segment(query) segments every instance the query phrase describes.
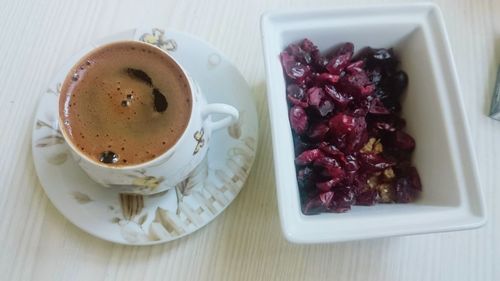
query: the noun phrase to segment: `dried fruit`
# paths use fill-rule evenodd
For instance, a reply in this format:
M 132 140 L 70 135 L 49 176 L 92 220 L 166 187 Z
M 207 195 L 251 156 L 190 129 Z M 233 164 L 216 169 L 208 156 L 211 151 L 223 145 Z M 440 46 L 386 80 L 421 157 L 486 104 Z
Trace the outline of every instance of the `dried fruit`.
M 378 154 L 372 153 L 361 153 L 360 156 L 361 162 L 363 167 L 366 171 L 373 172 L 377 172 L 382 171 L 395 165 L 396 164 L 389 159 L 388 159 Z
M 415 142 L 413 138 L 408 134 L 402 131 L 396 131 L 394 138 L 393 145 L 397 148 L 403 150 L 413 150 L 415 147 Z
M 315 177 L 312 169 L 308 167 L 306 167 L 298 171 L 298 175 L 297 178 L 299 185 L 300 188 L 304 189 L 314 184 L 315 184 Z
M 325 85 L 324 88 L 325 93 L 332 99 L 336 107 L 342 110 L 345 108 L 352 99 L 352 97 L 343 94 L 336 90 L 336 88 L 332 85 Z
M 321 74 L 317 76 L 315 81 L 316 81 L 317 84 L 334 84 L 339 81 L 340 77 L 340 76 L 327 73 L 321 73 Z
M 287 96 L 289 101 L 292 105 L 296 105 L 305 108 L 308 106 L 308 100 L 304 89 L 295 84 L 292 84 L 287 87 Z
M 320 116 L 324 117 L 326 116 L 333 111 L 334 107 L 333 102 L 330 101 L 325 93 L 322 88 L 316 87 L 311 87 L 307 92 L 307 94 L 309 102 L 309 106 L 312 108 L 316 109 L 316 110 L 320 115 Z
M 373 205 L 377 203 L 406 203 L 415 200 L 422 189 L 420 178 L 416 169 L 410 164 L 411 154 L 415 147 L 415 140 L 404 131 L 405 121 L 399 115 L 401 108 L 400 99 L 408 84 L 408 77 L 405 72 L 397 69 L 399 62 L 392 49 L 381 49 L 365 48 L 354 57 L 354 46 L 351 42 L 342 44 L 330 54 L 321 54 L 319 50 L 310 40 L 305 39 L 297 44 L 291 44 L 279 55 L 287 83 L 286 95 L 290 107 L 289 118 L 292 129 L 297 169 L 297 177 L 303 213 L 307 215 L 323 212 L 346 212 L 354 205 Z
M 351 209 L 351 207 L 355 202 L 355 195 L 351 187 L 349 186 L 343 186 L 345 187 L 335 189 L 331 207 L 334 212 L 345 212 Z
M 332 129 L 334 134 L 338 136 L 348 134 L 355 130 L 356 124 L 356 119 L 352 116 L 343 113 L 339 113 L 331 118 L 329 121 L 329 124 Z
M 356 200 L 356 204 L 359 205 L 367 206 L 374 205 L 379 199 L 379 195 L 377 191 L 378 190 L 367 190 L 357 195 Z
M 325 123 L 318 123 L 314 125 L 313 125 L 310 127 L 308 132 L 307 135 L 310 140 L 317 141 L 322 141 L 326 136 L 330 129 L 328 125 Z
M 339 75 L 349 63 L 351 59 L 354 52 L 354 46 L 352 43 L 348 42 L 340 46 L 333 56 L 329 61 L 326 67 L 329 73 L 337 75 Z
M 344 156 L 344 153 L 341 151 L 334 145 L 327 142 L 321 142 L 318 147 L 320 148 L 320 150 L 326 154 L 335 158 L 338 156 Z
M 401 203 L 408 203 L 414 201 L 417 195 L 419 190 L 412 187 L 411 180 L 407 177 L 401 177 L 396 180 L 395 185 L 395 198 L 396 202 Z
M 375 87 L 371 82 L 368 77 L 367 73 L 362 70 L 358 71 L 354 68 L 345 75 L 341 78 L 338 84 L 339 89 L 345 93 L 355 98 L 361 99 L 365 98 L 373 93 L 375 89 Z
M 328 211 L 331 207 L 332 201 L 334 197 L 334 193 L 330 191 L 319 194 L 311 199 L 305 204 L 303 206 L 303 213 L 307 215 L 316 214 L 324 211 Z
M 292 127 L 296 133 L 300 135 L 304 133 L 306 130 L 308 126 L 308 119 L 307 115 L 305 111 L 302 107 L 298 106 L 293 106 L 290 110 L 290 122 Z
M 318 149 L 311 149 L 313 150 L 308 150 L 303 152 L 298 156 L 296 157 L 295 162 L 298 165 L 306 165 L 312 163 L 317 160 L 324 157 L 324 154 Z
M 287 53 L 288 52 L 282 52 L 280 56 L 283 67 L 288 77 L 300 85 L 304 84 L 311 79 L 311 67 L 298 61 L 296 57 Z
M 318 157 L 314 162 L 314 166 L 320 169 L 320 174 L 324 177 L 333 180 L 333 185 L 334 185 L 340 182 L 344 179 L 345 175 L 345 173 L 343 169 L 340 165 L 334 158 L 328 157 Z

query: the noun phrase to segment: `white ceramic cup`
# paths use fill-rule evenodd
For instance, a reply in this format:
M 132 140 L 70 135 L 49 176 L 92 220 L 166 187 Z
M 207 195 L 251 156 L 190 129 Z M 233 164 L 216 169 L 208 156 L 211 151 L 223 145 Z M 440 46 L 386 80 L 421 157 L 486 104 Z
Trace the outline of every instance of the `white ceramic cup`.
M 152 194 L 167 190 L 182 182 L 206 156 L 209 145 L 209 140 L 213 131 L 226 127 L 238 120 L 239 116 L 238 110 L 232 106 L 220 103 L 208 104 L 198 84 L 192 79 L 181 65 L 165 51 L 153 45 L 137 41 L 118 41 L 101 46 L 97 48 L 106 48 L 109 44 L 124 43 L 142 44 L 146 48 L 155 48 L 162 51 L 164 56 L 178 65 L 189 82 L 189 93 L 192 99 L 191 114 L 187 125 L 183 133 L 174 145 L 159 156 L 149 161 L 135 165 L 112 166 L 96 161 L 83 153 L 77 148 L 65 130 L 65 126 L 60 126 L 62 134 L 70 149 L 72 155 L 80 167 L 95 181 L 105 187 L 112 188 L 124 193 Z M 63 86 L 71 81 L 78 62 L 66 76 Z M 227 115 L 221 119 L 216 121 L 212 120 L 212 114 Z M 58 120 L 62 124 L 63 117 L 60 112 Z M 61 99 L 66 95 L 62 94 L 58 97 Z M 84 56 L 88 57 L 94 50 Z

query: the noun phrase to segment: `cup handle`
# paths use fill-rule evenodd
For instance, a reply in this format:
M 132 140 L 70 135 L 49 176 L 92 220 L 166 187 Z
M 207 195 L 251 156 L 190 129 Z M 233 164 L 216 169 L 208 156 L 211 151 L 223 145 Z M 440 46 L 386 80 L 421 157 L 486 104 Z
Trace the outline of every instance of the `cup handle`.
M 205 119 L 212 114 L 223 114 L 228 115 L 220 120 L 214 121 L 210 119 L 206 119 L 206 127 L 210 132 L 218 130 L 226 127 L 237 121 L 239 117 L 239 111 L 234 107 L 226 104 L 218 103 L 212 103 L 214 104 L 209 104 L 204 107 L 202 111 L 202 118 Z

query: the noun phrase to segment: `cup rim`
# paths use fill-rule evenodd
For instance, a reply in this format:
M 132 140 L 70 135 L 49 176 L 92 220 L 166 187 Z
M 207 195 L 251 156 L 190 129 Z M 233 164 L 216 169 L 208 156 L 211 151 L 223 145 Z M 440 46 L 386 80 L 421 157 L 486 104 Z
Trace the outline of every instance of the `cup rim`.
M 189 128 L 192 124 L 193 120 L 192 116 L 195 105 L 194 89 L 196 88 L 193 81 L 179 62 L 164 50 L 155 45 L 136 40 L 117 40 L 95 46 L 89 51 L 84 52 L 67 72 L 61 86 L 61 92 L 58 97 L 58 105 L 57 109 L 58 113 L 58 121 L 61 133 L 67 144 L 73 152 L 90 163 L 104 169 L 113 170 L 135 170 L 158 165 L 166 157 L 168 157 L 169 153 L 178 147 L 180 140 L 184 138 Z M 114 166 L 104 164 L 95 160 L 78 150 L 75 145 L 67 134 L 65 126 L 61 126 L 62 122 L 60 106 L 60 101 L 63 97 L 62 92 L 66 83 L 71 78 L 72 70 L 76 68 L 85 58 L 101 49 L 108 47 L 115 44 L 126 44 L 130 43 L 142 45 L 147 48 L 151 48 L 159 50 L 166 57 L 179 69 L 189 85 L 188 90 L 191 97 L 191 113 L 187 123 L 182 133 L 172 146 L 156 157 L 150 160 L 138 164 Z

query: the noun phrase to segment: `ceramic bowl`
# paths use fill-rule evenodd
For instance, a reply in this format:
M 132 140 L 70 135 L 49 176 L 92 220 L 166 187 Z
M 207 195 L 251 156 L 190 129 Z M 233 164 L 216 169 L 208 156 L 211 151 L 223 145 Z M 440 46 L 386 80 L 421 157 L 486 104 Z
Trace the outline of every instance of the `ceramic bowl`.
M 484 200 L 481 192 L 476 163 L 463 104 L 461 90 L 441 12 L 437 6 L 432 4 L 408 4 L 400 5 L 353 7 L 312 10 L 285 10 L 269 12 L 261 17 L 261 26 L 267 76 L 267 92 L 271 123 L 278 204 L 283 233 L 287 240 L 298 243 L 315 243 L 343 241 L 401 235 L 470 229 L 483 225 L 486 220 Z M 288 117 L 288 109 L 285 92 L 285 82 L 278 54 L 288 45 L 304 38 L 308 38 L 318 45 L 321 51 L 344 42 L 353 42 L 357 49 L 369 46 L 376 48 L 393 47 L 401 60 L 401 68 L 408 73 L 410 81 L 408 89 L 403 100 L 403 116 L 407 121 L 407 131 L 415 138 L 417 146 L 413 156 L 413 162 L 421 176 L 423 191 L 418 200 L 409 204 L 381 204 L 367 207 L 355 206 L 347 214 L 325 213 L 306 217 L 301 211 L 295 168 L 292 135 Z

